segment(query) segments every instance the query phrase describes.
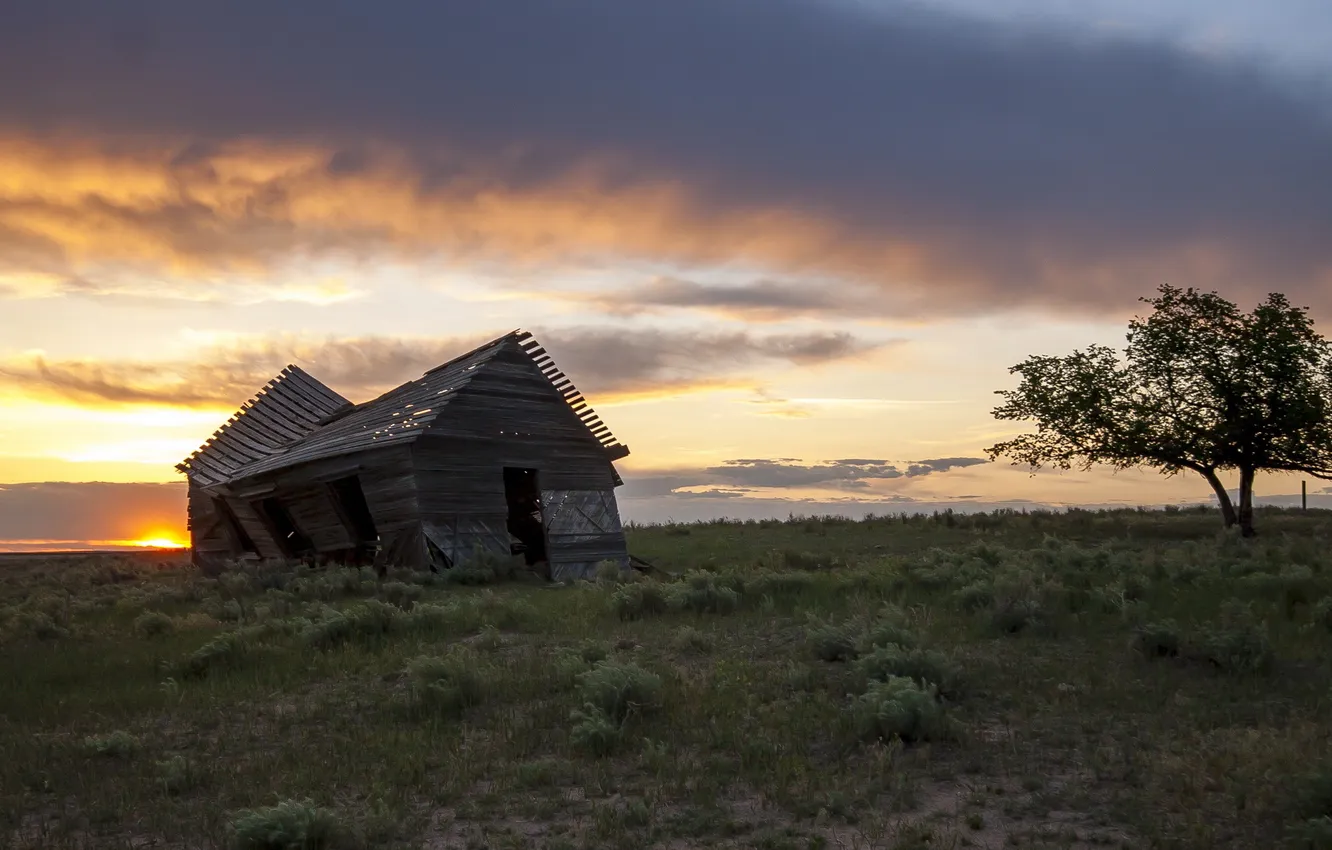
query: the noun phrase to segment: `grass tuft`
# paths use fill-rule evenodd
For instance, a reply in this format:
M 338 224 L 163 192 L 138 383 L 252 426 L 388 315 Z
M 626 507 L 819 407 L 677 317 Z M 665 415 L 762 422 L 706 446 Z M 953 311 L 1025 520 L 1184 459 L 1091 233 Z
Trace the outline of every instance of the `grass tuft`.
M 150 611 L 142 614 L 136 618 L 133 625 L 136 632 L 146 638 L 153 638 L 163 636 L 174 631 L 175 623 L 171 617 L 161 612 Z
M 579 696 L 583 701 L 601 712 L 609 719 L 621 725 L 631 713 L 648 713 L 660 707 L 661 677 L 634 664 L 609 661 L 602 661 L 577 677 Z
M 330 850 L 337 847 L 343 831 L 335 813 L 328 809 L 317 807 L 311 800 L 285 800 L 273 806 L 240 811 L 231 821 L 234 850 Z
M 863 740 L 900 740 L 910 742 L 945 740 L 951 736 L 951 723 L 939 701 L 936 688 L 931 685 L 923 686 L 910 678 L 893 676 L 884 681 L 872 682 L 864 693 L 853 702 L 853 714 L 857 732 Z
M 124 730 L 117 730 L 106 735 L 90 736 L 84 739 L 84 747 L 91 755 L 107 758 L 127 758 L 137 752 L 140 746 L 140 742 L 135 736 Z

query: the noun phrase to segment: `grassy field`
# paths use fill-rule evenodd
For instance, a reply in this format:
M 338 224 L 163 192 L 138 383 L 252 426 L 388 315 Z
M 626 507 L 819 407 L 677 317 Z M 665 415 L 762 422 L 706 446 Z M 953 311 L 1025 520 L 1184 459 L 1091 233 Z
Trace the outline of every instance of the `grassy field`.
M 1254 541 L 1220 534 L 1215 514 L 1122 512 L 704 524 L 632 529 L 630 550 L 668 572 L 656 578 L 550 587 L 473 572 L 465 584 L 426 574 L 249 568 L 205 578 L 171 555 L 13 556 L 0 563 L 0 847 L 446 848 L 723 847 L 785 848 L 1118 847 L 1205 848 L 1332 847 L 1332 513 L 1263 511 Z

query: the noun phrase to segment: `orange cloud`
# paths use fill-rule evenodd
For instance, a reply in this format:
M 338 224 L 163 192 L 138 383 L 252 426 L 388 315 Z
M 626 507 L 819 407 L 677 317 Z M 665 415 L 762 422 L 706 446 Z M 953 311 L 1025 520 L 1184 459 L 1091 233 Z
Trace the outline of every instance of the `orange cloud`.
M 178 361 L 104 361 L 88 359 L 51 360 L 39 353 L 0 359 L 0 390 L 37 400 L 63 400 L 91 406 L 142 405 L 232 409 L 241 403 L 290 362 L 306 367 L 332 387 L 351 398 L 365 400 L 402 383 L 496 335 L 492 333 L 463 338 L 266 336 L 228 335 L 200 348 L 197 357 Z M 537 329 L 537 335 L 569 375 L 596 402 L 625 404 L 700 392 L 755 387 L 754 381 L 738 373 L 762 361 L 810 367 L 856 357 L 878 350 L 884 343 L 862 340 L 846 332 L 754 335 L 740 332 L 712 333 L 583 328 Z M 131 445 L 106 447 L 97 460 L 125 460 L 137 455 L 141 447 Z
M 239 280 L 309 258 L 353 255 L 491 263 L 531 270 L 625 258 L 699 266 L 739 263 L 801 275 L 808 273 L 871 282 L 882 296 L 876 301 L 872 291 L 836 301 L 836 311 L 900 313 L 975 312 L 1021 296 L 995 294 L 984 234 L 971 232 L 967 251 L 956 233 L 917 225 L 886 232 L 869 232 L 832 211 L 736 202 L 718 205 L 687 182 L 643 172 L 626 181 L 627 165 L 604 153 L 538 179 L 518 180 L 511 173 L 521 150 L 501 151 L 488 159 L 460 155 L 449 178 L 436 185 L 417 158 L 391 147 L 372 148 L 350 168 L 341 166 L 335 148 L 287 143 L 234 142 L 197 151 L 183 140 L 138 139 L 112 147 L 81 139 L 0 137 L 0 293 L 31 297 L 69 292 L 125 293 L 166 297 L 252 301 L 267 297 L 326 302 L 356 295 L 342 282 L 310 288 L 257 287 Z M 1229 262 L 1223 247 L 1205 241 L 1148 250 L 1101 268 L 1047 247 L 1030 253 L 1034 288 L 1050 287 L 1055 301 L 1101 304 L 1120 297 L 1123 283 L 1166 265 L 1214 278 Z M 683 283 L 667 289 L 644 290 L 648 308 L 676 305 L 753 319 L 816 308 L 737 301 Z M 601 308 L 618 309 L 611 300 L 599 299 Z

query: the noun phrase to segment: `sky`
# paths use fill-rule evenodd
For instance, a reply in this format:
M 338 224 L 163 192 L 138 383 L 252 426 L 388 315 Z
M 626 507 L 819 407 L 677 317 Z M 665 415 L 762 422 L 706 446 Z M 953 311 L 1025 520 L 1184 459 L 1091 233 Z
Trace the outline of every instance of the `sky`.
M 1174 504 L 1209 500 L 1205 482 L 1146 471 L 1039 473 L 986 461 L 985 448 L 1023 429 L 989 415 L 1019 360 L 1096 344 L 1122 345 L 1126 322 L 1160 283 L 1212 288 L 1248 307 L 1279 290 L 1326 323 L 1332 313 L 1332 6 L 1321 0 L 672 0 L 520 0 L 178 4 L 155 0 L 52 0 L 0 12 L 0 550 L 184 537 L 183 485 L 174 467 L 284 365 L 295 362 L 353 401 L 364 401 L 485 340 L 519 327 L 532 331 L 632 452 L 622 463 L 621 513 L 636 521 L 1032 506 Z M 1277 501 L 1299 491 L 1297 478 L 1265 477 L 1258 494 Z

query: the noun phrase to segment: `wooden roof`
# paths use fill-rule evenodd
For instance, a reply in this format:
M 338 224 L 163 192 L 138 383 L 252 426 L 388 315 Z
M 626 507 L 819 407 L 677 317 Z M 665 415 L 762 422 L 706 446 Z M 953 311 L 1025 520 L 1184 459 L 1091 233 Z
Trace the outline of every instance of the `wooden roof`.
M 186 474 L 192 482 L 205 486 L 233 480 L 241 469 L 280 450 L 284 446 L 298 440 L 315 430 L 322 421 L 341 410 L 350 407 L 351 403 L 296 366 L 290 365 L 285 368 L 248 401 L 196 452 L 175 467 Z
M 628 448 L 620 444 L 575 387 L 528 332 L 516 330 L 428 371 L 422 376 L 361 405 L 353 405 L 326 388 L 322 389 L 341 404 L 330 410 L 331 398 L 311 399 L 312 406 L 299 415 L 304 430 L 293 427 L 295 423 L 282 422 L 290 437 L 280 442 L 270 439 L 267 452 L 251 451 L 249 458 L 225 465 L 214 461 L 215 446 L 230 428 L 247 417 L 289 371 L 299 376 L 298 380 L 319 383 L 292 365 L 267 387 L 249 409 L 243 408 L 209 443 L 176 468 L 189 474 L 191 481 L 205 486 L 234 481 L 301 463 L 414 440 L 445 410 L 450 400 L 499 352 L 509 346 L 529 356 L 614 461 L 630 454 Z M 222 449 L 230 457 L 229 446 Z

